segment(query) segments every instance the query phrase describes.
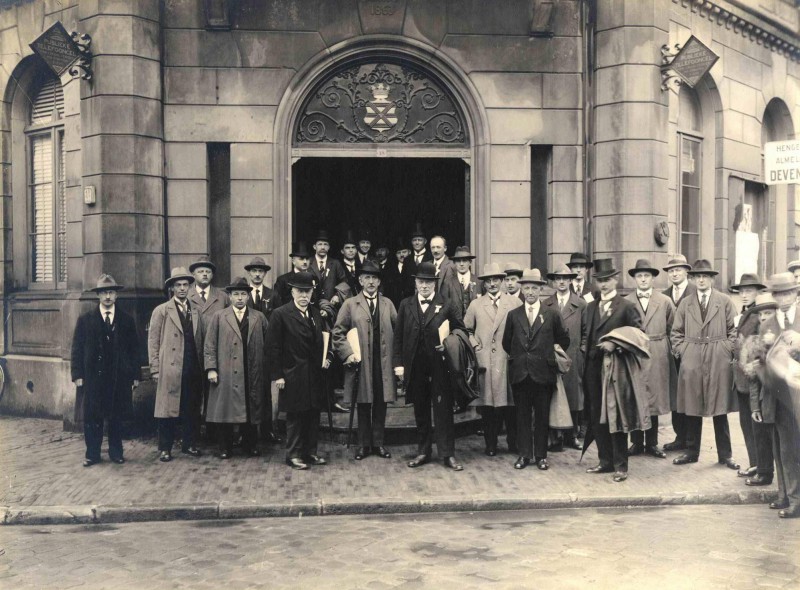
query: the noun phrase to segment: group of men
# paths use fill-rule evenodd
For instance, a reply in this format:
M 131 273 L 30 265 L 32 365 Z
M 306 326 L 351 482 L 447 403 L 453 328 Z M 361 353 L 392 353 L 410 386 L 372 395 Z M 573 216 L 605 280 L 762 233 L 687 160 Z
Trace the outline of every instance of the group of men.
M 433 460 L 433 442 L 446 468 L 463 470 L 455 452 L 451 352 L 464 342 L 476 359 L 475 405 L 481 415 L 486 455 L 496 456 L 503 427 L 509 452 L 517 456 L 513 468 L 549 469 L 548 452 L 597 444 L 599 461 L 588 473 L 610 473 L 617 483 L 628 478 L 628 456 L 666 457 L 665 451 L 682 451 L 672 462 L 680 466 L 698 461 L 704 416 L 713 416 L 718 461 L 745 477 L 749 486 L 772 482 L 772 435 L 761 412 L 739 413 L 751 465 L 744 470 L 733 460 L 727 414 L 754 398 L 754 379 L 735 367 L 743 341 L 759 332 L 751 311 L 759 291 L 798 293 L 793 279 L 789 289 L 779 274 L 769 280 L 770 289 L 748 274 L 731 290 L 739 292 L 745 307 L 739 315 L 731 298 L 714 287 L 715 270 L 706 259 L 691 263 L 676 254 L 664 268 L 671 285 L 661 293 L 652 286 L 661 271 L 643 259 L 627 270 L 637 287 L 625 297 L 618 292 L 619 273 L 611 259 L 592 260 L 579 252 L 544 278 L 539 270 L 490 263 L 476 276 L 470 265 L 476 257 L 463 245 L 449 258 L 444 237 L 427 238 L 417 226 L 408 250 L 401 243 L 390 262 L 387 247 L 373 257 L 370 242 L 347 233 L 340 261 L 330 256 L 331 238 L 320 230 L 310 251 L 302 241 L 292 245 L 290 271 L 276 278 L 273 290 L 263 285 L 270 266 L 257 256 L 245 268 L 246 273 L 221 290 L 211 285 L 216 267 L 206 256 L 172 272 L 165 284 L 173 296 L 153 311 L 148 334 L 149 375 L 156 381 L 155 415 L 159 424 L 159 460 L 170 462 L 179 424 L 182 453 L 200 456 L 195 442 L 201 420 L 218 436 L 222 460 L 232 456 L 237 425 L 243 453 L 258 456 L 258 439 L 281 442 L 275 429 L 278 412 L 286 413 L 286 463 L 296 470 L 327 463 L 317 452 L 318 420 L 331 392 L 324 374 L 335 364 L 343 369 L 345 398 L 358 419 L 357 461 L 371 454 L 387 459 L 392 456 L 383 443 L 387 404 L 396 401 L 397 383 L 405 385 L 406 403 L 413 404 L 418 436 L 417 453 L 407 466 L 415 469 Z M 96 283 L 100 306 L 79 319 L 73 343 L 72 379 L 83 389 L 87 451 L 84 466 L 99 462 L 104 418 L 108 421 L 110 460 L 124 462 L 118 422 L 139 379 L 134 322 L 114 305 L 121 286 L 105 274 Z M 797 476 L 783 476 L 787 490 L 782 514 L 797 515 Z M 658 417 L 671 413 L 676 439 L 661 448 L 658 439 Z M 782 472 L 796 470 L 796 433 L 786 431 L 788 454 Z M 794 299 L 784 313 L 778 332 L 798 330 Z M 552 412 L 564 409 L 568 425 L 549 423 Z

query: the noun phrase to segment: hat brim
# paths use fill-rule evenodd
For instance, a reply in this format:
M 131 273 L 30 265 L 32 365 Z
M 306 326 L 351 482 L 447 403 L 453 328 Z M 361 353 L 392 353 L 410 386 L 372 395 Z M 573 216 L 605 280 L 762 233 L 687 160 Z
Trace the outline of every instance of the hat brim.
M 507 275 L 507 273 L 502 272 L 500 273 L 492 273 L 488 274 L 478 275 L 478 279 L 480 280 L 484 280 L 495 277 L 504 279 Z
M 800 285 L 791 283 L 784 283 L 772 286 L 767 289 L 769 293 L 777 293 L 800 290 Z
M 617 270 L 601 273 L 594 273 L 594 280 L 603 280 L 607 279 L 612 278 L 619 275 L 621 271 Z
M 476 256 L 472 255 L 453 255 L 452 257 L 451 255 L 451 260 L 455 261 L 460 260 L 472 260 L 476 259 Z
M 308 252 L 292 252 L 288 255 L 291 257 L 305 258 L 309 258 L 309 259 L 313 256 Z M 247 266 L 245 268 L 247 271 Z
M 204 262 L 198 262 L 192 263 L 189 267 L 189 272 L 194 272 L 197 268 L 206 267 L 210 269 L 216 273 L 217 267 L 211 262 L 202 261 Z
M 654 277 L 660 275 L 660 270 L 653 268 L 634 268 L 628 270 L 628 275 L 635 278 L 636 273 L 641 272 L 647 272 L 651 273 Z
M 359 277 L 363 275 L 371 275 L 380 278 L 382 274 L 380 270 L 375 270 L 369 269 L 365 270 L 362 268 L 358 268 L 356 271 L 356 277 Z
M 577 273 L 562 274 L 560 273 L 549 273 L 546 275 L 549 280 L 555 280 L 560 278 L 571 279 L 577 278 Z
M 523 273 L 523 271 L 519 270 L 506 270 L 505 273 L 506 277 L 511 276 L 515 276 L 519 278 L 521 278 Z
M 168 278 L 165 282 L 165 287 L 169 287 L 175 282 L 181 280 L 189 280 L 191 284 L 195 282 L 195 278 L 190 274 L 180 275 Z
M 263 269 L 267 272 L 273 268 L 269 265 L 265 264 L 266 265 L 256 264 L 249 264 L 244 266 L 244 269 L 247 271 L 258 268 Z
M 712 276 L 716 276 L 720 273 L 719 272 L 712 269 L 703 269 L 699 270 L 691 269 L 688 272 L 689 275 L 696 275 L 703 274 Z
M 667 272 L 672 269 L 682 267 L 687 269 L 687 271 L 692 269 L 691 265 L 687 263 L 676 263 L 678 264 L 674 264 L 663 267 L 663 271 Z
M 542 286 L 548 285 L 546 284 L 548 283 L 544 280 L 528 279 L 523 279 L 521 277 L 517 284 L 523 285 L 524 284 L 536 284 Z
M 766 310 L 777 310 L 778 306 L 776 302 L 769 302 L 771 303 L 766 303 L 755 305 L 750 309 L 751 313 L 759 312 Z
M 413 279 L 427 280 L 431 280 L 436 281 L 440 278 L 435 275 L 420 274 L 412 275 Z
M 252 291 L 253 287 L 250 285 L 243 286 L 241 285 L 229 285 L 225 287 L 225 291 L 229 293 L 233 292 L 234 291 Z
M 586 266 L 589 269 L 593 268 L 594 264 L 590 261 L 571 261 L 565 264 L 570 268 L 571 268 L 576 265 Z
M 121 285 L 115 285 L 113 286 L 96 287 L 91 289 L 90 290 L 90 291 L 98 293 L 105 291 L 116 291 L 123 290 L 125 286 Z
M 754 287 L 760 290 L 767 289 L 766 285 L 759 283 L 741 283 L 743 284 L 732 285 L 728 288 L 732 292 L 739 292 L 741 288 L 746 287 Z
M 289 287 L 296 288 L 302 290 L 311 290 L 315 287 L 314 286 L 313 284 L 297 283 L 291 282 L 288 282 Z

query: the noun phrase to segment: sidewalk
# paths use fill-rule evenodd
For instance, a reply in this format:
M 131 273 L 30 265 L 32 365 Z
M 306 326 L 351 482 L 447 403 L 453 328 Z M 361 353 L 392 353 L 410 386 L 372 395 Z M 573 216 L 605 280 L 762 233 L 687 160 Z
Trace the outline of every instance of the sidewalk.
M 85 448 L 81 434 L 62 432 L 62 422 L 28 418 L 0 417 L 0 510 L 4 524 L 42 524 L 323 515 L 336 514 L 470 511 L 512 509 L 682 504 L 729 504 L 764 503 L 775 497 L 776 486 L 748 488 L 735 472 L 717 463 L 710 418 L 699 463 L 680 467 L 672 465 L 673 452 L 666 461 L 644 456 L 631 458 L 627 482 L 612 483 L 610 475 L 588 475 L 584 470 L 597 462 L 594 445 L 579 465 L 580 451 L 570 450 L 549 455 L 550 469 L 544 473 L 533 467 L 520 471 L 513 470 L 514 456 L 502 452 L 492 459 L 483 454 L 483 438 L 475 435 L 457 439 L 457 456 L 464 466 L 464 472 L 450 472 L 437 461 L 415 470 L 407 469 L 404 459 L 416 450 L 411 446 L 390 447 L 394 458 L 386 460 L 371 456 L 357 463 L 343 445 L 323 443 L 319 451 L 329 459 L 329 465 L 296 472 L 285 465 L 283 448 L 266 447 L 261 458 L 238 457 L 222 463 L 216 456 L 216 448 L 206 448 L 203 458 L 192 458 L 177 452 L 172 463 L 159 463 L 154 439 L 124 440 L 126 464 L 118 465 L 108 462 L 105 441 L 103 462 L 90 468 L 81 467 Z M 730 415 L 734 459 L 746 463 L 746 455 L 736 413 Z M 670 427 L 661 429 L 661 441 L 673 440 Z

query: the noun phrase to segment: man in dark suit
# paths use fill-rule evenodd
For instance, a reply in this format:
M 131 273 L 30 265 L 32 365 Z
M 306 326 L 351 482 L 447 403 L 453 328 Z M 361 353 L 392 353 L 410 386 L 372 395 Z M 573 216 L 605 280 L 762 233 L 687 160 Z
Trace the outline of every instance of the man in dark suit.
M 547 285 L 538 269 L 526 269 L 519 281 L 525 297 L 525 305 L 508 312 L 502 345 L 509 357 L 508 373 L 513 392 L 517 418 L 517 444 L 520 455 L 514 465 L 514 469 L 525 469 L 533 457 L 539 470 L 547 470 L 549 466 L 547 460 L 550 400 L 556 383 L 557 372 L 554 345 L 558 343 L 564 351 L 569 348 L 570 337 L 558 312 L 548 306 L 542 306 L 539 300 L 542 286 Z M 535 425 L 532 432 L 532 409 L 535 415 Z
M 408 249 L 402 239 L 399 239 L 394 258 L 386 262 L 382 275 L 382 282 L 383 292 L 393 303 L 396 308 L 405 297 L 404 288 L 403 270 L 405 266 L 405 259 L 408 253 Z
M 270 313 L 288 302 L 292 301 L 291 290 L 289 283 L 292 278 L 296 273 L 309 271 L 310 260 L 312 256 L 305 242 L 300 241 L 293 244 L 290 257 L 292 268 L 286 273 L 278 277 L 275 282 L 271 298 Z
M 371 253 L 372 244 L 370 232 L 362 227 L 359 232 L 358 241 L 358 248 L 357 257 L 359 268 L 368 260 L 373 260 L 374 258 L 372 251 Z
M 455 457 L 455 436 L 452 410 L 454 402 L 442 353 L 443 348 L 439 330 L 445 321 L 449 322 L 449 330 L 465 328 L 458 303 L 444 299 L 436 290 L 437 280 L 433 262 L 422 262 L 415 273 L 416 294 L 403 300 L 400 305 L 394 335 L 393 362 L 396 376 L 407 383 L 407 401 L 413 403 L 418 435 L 418 455 L 407 464 L 412 469 L 430 462 L 434 435 L 431 419 L 431 404 L 433 407 L 437 450 L 446 467 L 460 472 L 463 468 Z
M 570 288 L 572 292 L 582 298 L 588 303 L 593 299 L 592 288 L 588 275 L 589 271 L 594 266 L 591 261 L 584 253 L 574 253 L 570 255 L 570 260 L 567 265 L 571 271 L 578 275 L 572 281 Z
M 415 282 L 414 275 L 416 274 L 417 268 L 421 263 L 434 260 L 432 254 L 426 247 L 427 241 L 421 223 L 417 222 L 411 236 L 411 251 L 405 258 L 402 272 L 403 276 L 403 298 L 409 297 L 415 293 Z
M 324 345 L 323 337 L 324 325 L 320 312 L 310 303 L 314 286 L 312 273 L 300 272 L 288 279 L 293 300 L 273 311 L 267 330 L 266 348 L 269 370 L 279 392 L 279 410 L 286 412 L 287 430 L 287 464 L 294 469 L 305 470 L 310 465 L 324 465 L 328 462 L 317 454 L 317 445 L 320 411 L 324 404 L 323 371 L 329 367 L 332 356 L 331 347 L 323 360 Z
M 603 369 L 604 351 L 613 352 L 616 346 L 610 342 L 599 343 L 600 338 L 617 328 L 628 326 L 642 329 L 641 317 L 635 306 L 617 293 L 618 276 L 619 271 L 614 268 L 612 259 L 600 259 L 594 261 L 593 266 L 599 297 L 588 304 L 585 310 L 586 318 L 581 347 L 585 354 L 584 383 L 585 400 L 588 406 L 591 431 L 597 443 L 599 462 L 597 466 L 587 469 L 587 473 L 614 473 L 614 481 L 620 482 L 627 479 L 628 464 L 627 435 L 623 432 L 610 433 L 608 423 L 601 423 L 603 384 Z
M 446 254 L 447 248 L 447 244 L 444 236 L 435 236 L 431 238 L 430 245 L 431 252 L 433 256 L 433 262 L 437 278 L 437 293 L 446 299 L 462 305 L 462 300 L 461 293 L 462 289 L 457 277 L 457 272 L 455 264 Z
M 315 302 L 328 301 L 336 308 L 341 302 L 337 294 L 337 286 L 345 280 L 345 274 L 341 262 L 329 256 L 331 241 L 328 231 L 320 230 L 315 240 L 313 247 L 315 255 L 308 268 L 313 276 L 315 284 Z M 327 318 L 328 323 L 333 322 L 336 318 Z M 323 319 L 329 314 L 322 313 Z
M 519 284 L 519 278 L 521 278 L 523 271 L 522 266 L 515 262 L 507 262 L 504 268 L 506 275 L 504 282 L 505 290 L 507 294 L 517 297 L 524 303 L 525 299 Z
M 693 269 L 683 254 L 675 254 L 663 269 L 668 275 L 671 284 L 662 293 L 670 298 L 676 309 L 679 303 L 685 299 L 696 295 L 696 287 L 688 279 L 688 271 Z M 686 449 L 686 415 L 677 411 L 677 397 L 673 396 L 670 401 L 673 427 L 676 437 L 672 442 L 663 445 L 663 451 L 677 451 Z M 680 372 L 680 359 L 675 358 L 676 371 Z
M 83 466 L 88 467 L 101 461 L 101 449 L 104 421 L 108 424 L 109 457 L 113 463 L 124 464 L 121 430 L 121 419 L 132 411 L 132 390 L 138 386 L 141 365 L 135 325 L 131 317 L 116 307 L 117 292 L 123 288 L 110 275 L 102 274 L 93 290 L 99 296 L 99 309 L 95 307 L 79 317 L 74 333 L 71 350 L 71 379 L 83 394 L 83 416 L 86 450 Z
M 348 230 L 345 235 L 342 245 L 341 253 L 342 255 L 342 263 L 344 275 L 344 280 L 348 285 L 354 296 L 359 292 L 361 287 L 358 281 L 358 271 L 362 264 L 358 256 L 358 246 L 354 232 Z

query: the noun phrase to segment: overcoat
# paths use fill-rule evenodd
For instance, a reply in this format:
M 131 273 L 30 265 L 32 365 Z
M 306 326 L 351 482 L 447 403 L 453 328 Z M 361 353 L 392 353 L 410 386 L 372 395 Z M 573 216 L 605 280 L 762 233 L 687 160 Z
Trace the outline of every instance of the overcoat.
M 83 379 L 83 419 L 87 421 L 95 421 L 107 416 L 119 418 L 129 415 L 132 410 L 132 382 L 139 379 L 141 362 L 135 325 L 133 319 L 116 305 L 114 311 L 112 359 L 102 358 L 104 331 L 104 319 L 97 307 L 81 315 L 77 321 L 71 348 L 71 380 Z M 111 387 L 110 392 L 103 389 L 110 381 Z
M 536 384 L 555 385 L 557 377 L 557 362 L 555 358 L 555 343 L 565 350 L 569 349 L 570 337 L 558 312 L 542 304 L 532 326 L 529 326 L 525 306 L 521 305 L 512 310 L 507 314 L 502 346 L 509 356 L 509 380 L 512 385 L 522 382 L 527 376 Z
M 494 307 L 491 299 L 488 295 L 477 298 L 470 304 L 464 319 L 464 323 L 470 335 L 470 340 L 474 347 L 479 368 L 486 370 L 479 372 L 478 378 L 481 395 L 473 404 L 479 406 L 492 406 L 497 407 L 514 405 L 508 381 L 508 355 L 502 346 L 507 314 L 512 310 L 522 305 L 521 301 L 514 296 L 503 293 L 498 297 L 498 308 Z
M 737 336 L 734 344 L 733 359 L 733 371 L 734 385 L 738 393 L 750 393 L 751 380 L 745 373 L 740 363 L 740 356 L 744 345 L 747 340 L 753 336 L 758 334 L 760 322 L 758 312 L 753 312 L 752 309 L 746 309 L 738 318 L 736 329 Z M 778 327 L 777 320 L 774 320 L 775 326 Z M 746 410 L 740 407 L 740 411 L 746 411 Z
M 461 317 L 464 315 L 463 308 L 462 293 L 463 289 L 457 277 L 457 270 L 454 263 L 445 254 L 442 261 L 439 266 L 437 291 L 443 298 L 451 300 L 457 304 Z
M 740 334 L 737 344 L 738 353 L 737 364 L 737 370 L 743 378 L 747 380 L 749 397 L 750 412 L 760 411 L 764 422 L 770 424 L 775 423 L 776 400 L 774 391 L 764 386 L 766 359 L 770 350 L 779 337 L 782 331 L 777 319 L 773 317 L 766 324 L 758 324 L 754 333 L 742 340 Z M 748 410 L 740 407 L 740 412 Z M 771 335 L 768 341 L 767 334 Z M 755 313 L 751 315 L 759 315 Z
M 216 370 L 218 374 L 218 382 L 210 384 L 206 421 L 217 423 L 247 423 L 256 424 L 260 423 L 266 396 L 269 392 L 269 377 L 266 360 L 265 347 L 268 322 L 263 314 L 254 310 L 247 310 L 246 315 L 248 325 L 246 347 L 247 358 L 244 357 L 245 348 L 240 328 L 232 306 L 217 312 L 212 318 L 205 333 L 204 354 L 205 371 Z
M 480 282 L 471 270 L 467 273 L 468 279 L 467 285 L 466 289 L 459 280 L 459 292 L 462 304 L 462 315 L 465 315 L 471 303 L 481 296 L 481 289 Z M 456 279 L 460 278 L 460 274 L 456 273 Z
M 737 410 L 737 400 L 732 381 L 733 348 L 736 337 L 734 322 L 736 311 L 731 298 L 712 288 L 707 307 L 706 320 L 702 320 L 700 304 L 697 295 L 683 299 L 677 309 L 671 333 L 671 341 L 674 353 L 681 362 L 678 380 L 678 411 L 690 416 L 713 416 L 726 414 Z
M 643 330 L 649 338 L 649 346 L 650 358 L 642 360 L 642 366 L 645 372 L 644 379 L 649 390 L 648 398 L 651 417 L 670 413 L 671 401 L 676 395 L 677 387 L 677 373 L 670 345 L 670 335 L 674 318 L 674 308 L 670 298 L 655 290 L 652 291 L 647 310 L 642 309 L 635 290 L 625 297 L 637 308 L 641 318 Z
M 323 408 L 323 320 L 314 305 L 307 308 L 313 322 L 313 328 L 292 301 L 273 311 L 268 325 L 266 337 L 267 360 L 272 380 L 285 379 L 285 387 L 279 391 L 279 411 L 288 412 L 299 412 Z M 328 359 L 333 355 L 329 348 Z
M 230 305 L 229 296 L 225 291 L 212 286 L 207 287 L 208 292 L 204 303 L 193 284 L 190 288 L 188 298 L 192 307 L 198 310 L 201 321 L 207 326 L 215 313 Z
M 652 424 L 649 408 L 646 361 L 649 345 L 647 337 L 642 330 L 632 327 L 623 327 L 612 331 L 599 340 L 614 342 L 617 346 L 613 353 L 604 353 L 603 364 L 602 406 L 600 423 L 608 424 L 610 433 L 622 432 L 627 433 L 638 430 L 649 430 Z
M 361 355 L 357 399 L 357 403 L 373 403 L 372 361 L 373 324 L 366 297 L 362 293 L 345 301 L 340 310 L 332 334 L 333 348 L 343 363 L 353 352 L 347 340 L 347 332 L 353 328 L 357 330 Z M 383 396 L 383 401 L 392 402 L 396 400 L 396 390 L 392 363 L 393 359 L 394 333 L 397 317 L 397 312 L 391 300 L 384 296 L 378 294 L 377 303 L 380 337 L 380 355 Z M 344 393 L 346 401 L 351 399 L 355 382 L 355 368 L 345 367 Z
M 584 407 L 583 378 L 584 356 L 580 350 L 581 341 L 585 319 L 583 312 L 586 306 L 586 301 L 570 290 L 568 301 L 563 310 L 559 311 L 557 293 L 543 301 L 544 305 L 560 313 L 565 327 L 570 335 L 570 344 L 566 352 L 573 361 L 569 371 L 562 375 L 562 379 L 568 402 L 571 411 L 581 411 Z
M 179 315 L 173 298 L 155 308 L 152 314 L 149 326 L 148 345 L 148 354 L 151 374 L 158 374 L 154 414 L 155 418 L 174 418 L 180 416 L 180 407 L 184 344 L 183 330 Z M 189 307 L 197 352 L 199 366 L 202 371 L 203 361 L 203 326 L 197 309 L 190 304 Z

